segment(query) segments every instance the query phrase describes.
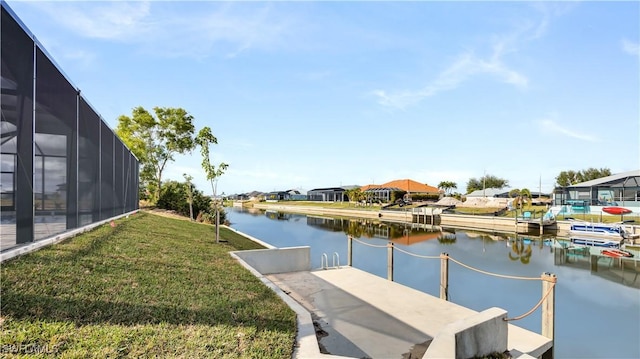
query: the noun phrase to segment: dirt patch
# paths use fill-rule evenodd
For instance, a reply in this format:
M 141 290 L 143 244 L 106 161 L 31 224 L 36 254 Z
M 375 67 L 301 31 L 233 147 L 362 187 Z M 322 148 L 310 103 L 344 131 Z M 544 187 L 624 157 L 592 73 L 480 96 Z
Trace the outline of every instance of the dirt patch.
M 166 217 L 184 220 L 189 220 L 189 218 L 178 213 L 172 210 L 169 210 L 157 208 L 143 208 L 145 209 L 141 209 L 141 211 L 150 213 Z

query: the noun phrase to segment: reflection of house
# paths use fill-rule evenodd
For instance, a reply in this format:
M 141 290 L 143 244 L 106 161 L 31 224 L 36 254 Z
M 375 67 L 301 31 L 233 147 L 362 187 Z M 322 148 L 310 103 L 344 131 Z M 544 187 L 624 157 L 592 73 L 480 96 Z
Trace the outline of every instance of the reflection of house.
M 392 194 L 395 192 L 406 192 L 409 197 L 415 195 L 432 196 L 436 198 L 439 196 L 440 192 L 438 188 L 431 186 L 409 179 L 403 179 L 401 180 L 396 180 L 385 183 L 381 185 L 376 185 L 372 184 L 361 187 L 361 190 L 366 193 L 372 194 L 374 198 L 382 200 L 384 202 L 390 202 L 392 199 Z
M 602 206 L 621 206 L 631 209 L 635 212 L 640 211 L 640 170 L 636 170 L 617 174 L 584 182 L 564 187 L 559 187 L 554 190 L 553 203 L 555 207 L 561 206 L 570 213 L 570 209 L 580 208 L 580 211 L 600 213 Z
M 345 191 L 355 188 L 357 188 L 360 186 L 341 186 L 343 187 L 338 187 L 320 188 L 311 190 L 307 192 L 307 199 L 310 201 L 318 201 L 341 202 L 349 201 Z
M 442 235 L 442 232 L 430 232 L 410 231 L 401 237 L 392 239 L 394 243 L 409 245 L 428 240 L 437 239 Z

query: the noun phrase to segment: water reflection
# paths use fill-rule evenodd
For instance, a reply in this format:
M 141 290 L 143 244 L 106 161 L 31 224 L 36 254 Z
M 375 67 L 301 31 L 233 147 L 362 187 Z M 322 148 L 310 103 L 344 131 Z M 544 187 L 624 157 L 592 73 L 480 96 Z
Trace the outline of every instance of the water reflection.
M 355 238 L 381 239 L 391 241 L 398 244 L 409 245 L 429 240 L 441 238 L 443 233 L 440 227 L 425 225 L 419 225 L 406 223 L 388 222 L 370 219 L 356 218 L 341 218 L 319 217 L 307 215 L 307 224 L 319 228 L 336 232 L 340 231 Z
M 340 232 L 355 238 L 388 241 L 399 245 L 410 246 L 435 239 L 439 245 L 456 245 L 459 236 L 472 241 L 482 241 L 482 253 L 486 252 L 488 247 L 500 243 L 507 247 L 506 255 L 511 262 L 529 265 L 535 252 L 545 256 L 544 251 L 553 254 L 554 265 L 584 270 L 589 270 L 592 274 L 607 280 L 640 289 L 640 252 L 636 251 L 633 258 L 613 258 L 602 255 L 599 248 L 573 244 L 567 239 L 550 236 L 523 236 L 516 233 L 472 231 L 467 229 L 385 221 L 375 219 L 330 217 L 287 213 L 272 210 L 246 209 L 238 210 L 253 216 L 264 216 L 269 219 L 279 221 L 298 221 L 306 219 L 306 224 L 311 227 L 330 232 Z
M 444 252 L 462 263 L 487 272 L 522 277 L 539 277 L 541 273 L 550 272 L 558 276 L 556 299 L 556 358 L 640 358 L 640 347 L 636 346 L 640 333 L 640 269 L 639 252 L 635 250 L 633 258 L 615 259 L 602 257 L 601 248 L 585 248 L 553 236 L 543 237 L 518 235 L 514 233 L 485 232 L 451 227 L 437 227 L 435 239 L 414 241 L 411 236 L 423 234 L 430 235 L 427 230 L 402 223 L 392 223 L 363 219 L 346 219 L 290 214 L 287 220 L 270 219 L 261 211 L 233 208 L 228 213 L 233 228 L 258 238 L 278 247 L 307 246 L 311 248 L 312 268 L 320 268 L 322 253 L 338 253 L 341 259 L 347 257 L 347 234 L 363 233 L 353 244 L 353 264 L 356 268 L 384 278 L 387 274 L 387 249 L 383 246 L 394 237 L 399 238 L 406 233 L 408 237 L 406 244 L 396 242 L 395 248 L 421 256 L 435 257 Z M 539 281 L 505 279 L 481 274 L 458 265 L 450 265 L 449 294 L 452 302 L 479 311 L 492 307 L 504 308 L 511 315 L 518 315 L 528 312 L 540 299 L 542 290 Z M 394 281 L 438 298 L 440 289 L 440 259 L 424 259 L 397 250 L 394 260 Z M 540 333 L 541 319 L 539 310 L 517 322 L 518 326 Z M 592 269 L 591 255 L 596 256 L 597 266 Z M 605 330 L 593 331 L 593 322 Z M 566 251 L 560 252 L 560 243 L 566 243 Z M 363 245 L 358 242 L 369 242 L 377 247 Z M 394 229 L 383 229 L 389 225 Z
M 564 239 L 556 240 L 556 244 L 554 251 L 554 264 L 557 266 L 570 267 L 576 269 L 589 271 L 591 275 L 594 275 L 604 279 L 624 285 L 640 289 L 640 261 L 638 258 L 638 251 L 630 258 L 614 258 L 602 254 L 600 249 L 596 247 L 584 246 L 567 246 Z M 633 253 L 633 250 L 628 250 Z

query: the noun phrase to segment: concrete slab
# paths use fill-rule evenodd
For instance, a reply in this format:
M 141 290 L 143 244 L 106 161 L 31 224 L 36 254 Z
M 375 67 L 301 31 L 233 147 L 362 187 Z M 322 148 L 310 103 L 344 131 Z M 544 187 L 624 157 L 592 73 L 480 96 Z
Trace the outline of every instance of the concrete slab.
M 288 294 L 310 312 L 316 323 L 320 328 L 319 343 L 329 354 L 362 358 L 421 358 L 431 341 L 446 325 L 477 313 L 472 310 L 368 273 L 352 267 L 335 269 L 276 274 L 265 276 Z M 552 344 L 549 339 L 527 330 L 508 324 L 508 348 L 537 357 L 541 356 Z

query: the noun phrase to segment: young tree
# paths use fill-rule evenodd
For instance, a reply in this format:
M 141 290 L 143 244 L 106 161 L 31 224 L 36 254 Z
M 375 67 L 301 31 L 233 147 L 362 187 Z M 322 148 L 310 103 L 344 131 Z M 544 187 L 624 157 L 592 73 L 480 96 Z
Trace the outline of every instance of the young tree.
M 192 183 L 193 177 L 184 173 L 183 176 L 185 179 L 187 187 L 187 201 L 189 205 L 189 209 L 190 219 L 192 221 L 194 220 L 193 215 L 193 192 Z
M 212 133 L 210 127 L 204 127 L 199 132 L 195 139 L 195 143 L 201 148 L 201 153 L 203 157 L 202 166 L 206 174 L 207 179 L 210 181 L 212 188 L 214 198 L 216 222 L 215 224 L 216 228 L 216 242 L 219 242 L 219 205 L 216 197 L 217 183 L 217 178 L 221 176 L 228 167 L 228 164 L 220 163 L 216 169 L 216 166 L 211 164 L 209 145 L 213 144 L 217 144 L 217 138 Z
M 133 109 L 131 117 L 123 115 L 118 118 L 118 125 L 116 129 L 116 133 L 138 158 L 142 167 L 140 179 L 150 191 L 153 203 L 158 200 L 161 189 L 163 172 L 168 162 L 173 160 L 175 154 L 182 154 L 192 151 L 195 146 L 193 137 L 195 130 L 193 123 L 193 117 L 181 108 L 169 108 L 153 107 L 154 115 L 149 112 L 142 107 L 137 107 Z

